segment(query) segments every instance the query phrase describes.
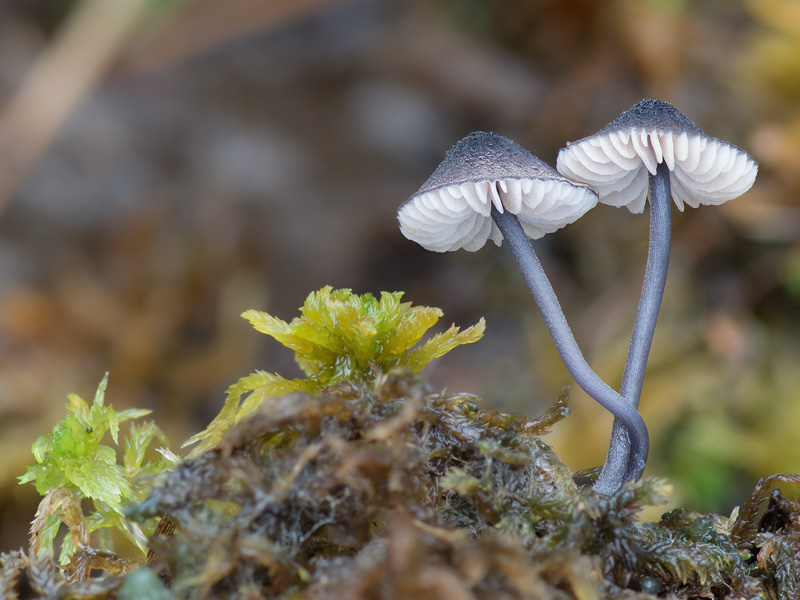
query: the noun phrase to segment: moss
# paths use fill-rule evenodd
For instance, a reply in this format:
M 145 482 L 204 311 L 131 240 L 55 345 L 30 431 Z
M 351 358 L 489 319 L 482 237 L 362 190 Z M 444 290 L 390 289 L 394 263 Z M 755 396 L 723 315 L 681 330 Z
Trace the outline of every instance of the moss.
M 163 575 L 178 598 L 233 597 L 242 590 L 274 598 L 546 598 L 561 599 L 678 597 L 683 598 L 792 598 L 796 588 L 797 503 L 773 493 L 772 507 L 757 519 L 757 507 L 775 480 L 760 485 L 737 519 L 675 510 L 656 523 L 639 523 L 641 509 L 661 503 L 671 490 L 665 481 L 651 478 L 627 485 L 609 497 L 578 486 L 567 468 L 539 437 L 541 433 L 525 419 L 476 408 L 472 396 L 434 394 L 414 374 L 395 369 L 372 384 L 338 384 L 316 395 L 295 393 L 271 401 L 232 429 L 217 449 L 179 466 L 136 511 L 140 518 L 161 514 L 177 524 L 177 534 L 153 538 L 154 568 Z
M 135 409 L 115 411 L 111 405 L 105 406 L 105 394 L 108 377 L 107 373 L 99 385 L 91 405 L 76 394 L 69 395 L 68 416 L 54 427 L 52 432 L 39 437 L 32 446 L 36 464 L 28 467 L 27 473 L 19 478 L 21 483 L 32 482 L 43 497 L 31 527 L 31 552 L 38 555 L 53 554 L 59 529 L 63 523 L 69 531 L 62 539 L 59 563 L 67 566 L 71 581 L 80 580 L 94 568 L 119 571 L 127 569 L 130 561 L 91 548 L 89 536 L 95 530 L 115 529 L 130 540 L 140 551 L 143 559 L 147 551 L 147 537 L 156 527 L 156 521 L 144 522 L 141 527 L 125 520 L 123 507 L 144 500 L 151 488 L 149 477 L 170 469 L 179 459 L 167 450 L 161 448 L 162 458 L 146 461 L 146 453 L 152 441 L 167 442 L 163 432 L 152 422 L 131 425 L 128 435 L 123 440 L 121 465 L 117 456 L 120 423 L 147 415 L 151 411 Z M 92 508 L 88 515 L 84 515 L 81 503 L 85 499 L 91 503 Z M 111 438 L 113 445 L 103 443 L 107 433 Z
M 84 459 L 83 468 L 97 463 L 101 434 L 86 419 L 117 434 L 112 424 L 140 413 L 118 413 L 103 405 L 103 385 L 92 407 L 73 398 L 70 418 L 37 443 L 39 466 L 29 471 L 45 495 L 33 531 L 31 550 L 0 554 L 0 595 L 11 598 L 27 596 L 85 598 L 323 598 L 357 600 L 414 598 L 578 600 L 669 598 L 797 598 L 800 567 L 800 505 L 774 489 L 777 483 L 800 484 L 800 475 L 776 475 L 762 480 L 740 510 L 729 517 L 678 509 L 665 514 L 659 522 L 639 522 L 642 509 L 661 504 L 672 489 L 666 481 L 652 478 L 626 484 L 611 496 L 598 495 L 588 486 L 593 474 L 572 474 L 540 437 L 568 414 L 566 390 L 539 420 L 480 408 L 480 399 L 468 394 L 436 394 L 416 372 L 424 363 L 408 357 L 433 356 L 432 348 L 446 349 L 480 336 L 482 328 L 451 332 L 423 344 L 427 354 L 411 349 L 440 314 L 399 304 L 399 295 L 383 295 L 381 300 L 322 291 L 327 308 L 317 314 L 351 315 L 315 329 L 306 321 L 270 325 L 284 342 L 315 337 L 319 343 L 295 348 L 298 353 L 325 355 L 323 345 L 342 342 L 336 353 L 354 352 L 345 333 L 350 322 L 385 337 L 359 360 L 341 361 L 334 356 L 310 370 L 302 388 L 272 398 L 264 392 L 240 412 L 258 388 L 249 377 L 238 382 L 228 422 L 202 441 L 210 447 L 166 468 L 150 469 L 142 456 L 156 429 L 133 428 L 123 463 L 156 478 L 128 477 L 108 518 L 127 531 L 159 523 L 146 543 L 148 565 L 90 545 L 88 525 L 103 525 L 84 516 L 80 499 L 92 498 L 101 506 L 111 506 L 70 480 L 62 459 Z M 57 568 L 50 552 L 39 553 L 44 514 L 66 524 L 76 552 L 63 568 Z M 102 453 L 92 490 L 118 469 Z M 348 363 L 347 375 L 327 378 L 325 365 Z M 414 334 L 403 339 L 401 323 L 416 323 Z M 270 320 L 261 313 L 249 316 L 262 324 Z M 400 316 L 390 323 L 382 309 Z M 397 352 L 382 355 L 393 344 Z
M 481 338 L 485 327 L 484 320 L 463 331 L 453 325 L 447 330 L 418 345 L 428 329 L 434 325 L 442 315 L 441 309 L 401 302 L 402 292 L 382 292 L 379 300 L 371 294 L 356 295 L 349 289 L 334 290 L 327 286 L 309 294 L 300 310 L 301 315 L 288 323 L 264 312 L 249 310 L 242 315 L 260 332 L 271 336 L 295 353 L 295 359 L 306 375 L 305 379 L 288 380 L 276 374 L 258 371 L 241 379 L 230 388 L 222 410 L 206 429 L 189 439 L 183 446 L 195 445 L 188 456 L 195 457 L 214 447 L 229 428 L 254 411 L 267 399 L 292 391 L 317 391 L 341 381 L 359 382 L 372 381 L 377 374 L 397 366 L 403 366 L 417 373 L 432 360 L 445 354 L 459 345 L 474 342 Z

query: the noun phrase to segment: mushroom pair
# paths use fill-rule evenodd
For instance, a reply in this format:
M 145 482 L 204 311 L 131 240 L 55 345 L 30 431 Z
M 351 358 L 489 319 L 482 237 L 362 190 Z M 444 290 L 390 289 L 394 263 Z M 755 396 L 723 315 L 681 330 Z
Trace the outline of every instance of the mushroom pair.
M 757 172 L 757 163 L 738 147 L 710 137 L 668 103 L 651 99 L 640 102 L 596 134 L 569 145 L 559 152 L 557 163 L 560 174 L 509 139 L 495 134 L 474 132 L 455 145 L 421 189 L 400 207 L 398 218 L 403 235 L 430 250 L 441 252 L 463 248 L 475 252 L 490 238 L 499 245 L 505 238 L 535 299 L 562 359 L 579 386 L 616 416 L 608 456 L 593 489 L 610 494 L 626 481 L 640 478 L 648 452 L 648 431 L 637 409 L 648 356 L 665 283 L 669 258 L 672 198 L 681 211 L 684 205 L 719 204 L 742 194 L 752 186 Z M 528 238 L 537 239 L 578 219 L 598 202 L 627 207 L 633 212 L 642 212 L 650 190 L 650 242 L 644 282 L 619 394 L 598 377 L 585 360 L 570 329 L 557 298 Z

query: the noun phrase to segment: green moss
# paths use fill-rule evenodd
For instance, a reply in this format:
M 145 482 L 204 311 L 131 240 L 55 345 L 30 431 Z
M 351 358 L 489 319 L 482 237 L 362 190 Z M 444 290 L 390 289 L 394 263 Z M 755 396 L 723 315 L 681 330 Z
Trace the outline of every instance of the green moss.
M 123 461 L 118 463 L 117 451 L 120 423 L 150 414 L 149 410 L 134 409 L 115 411 L 111 405 L 105 406 L 105 394 L 108 377 L 107 373 L 99 385 L 91 406 L 77 394 L 69 394 L 68 415 L 54 427 L 53 432 L 38 437 L 32 448 L 36 464 L 28 467 L 26 474 L 19 478 L 20 483 L 32 482 L 39 493 L 46 496 L 32 528 L 36 551 L 52 554 L 59 527 L 63 521 L 70 530 L 71 535 L 65 536 L 61 544 L 60 564 L 68 564 L 79 550 L 88 546 L 88 534 L 98 529 L 113 528 L 119 531 L 138 547 L 143 554 L 147 553 L 146 536 L 154 530 L 155 522 L 148 523 L 142 528 L 129 524 L 123 517 L 124 508 L 140 501 L 147 496 L 151 488 L 147 481 L 148 477 L 172 468 L 178 459 L 164 449 L 162 458 L 152 461 L 145 461 L 146 450 L 154 439 L 167 443 L 164 434 L 152 421 L 132 426 L 124 441 Z M 92 509 L 85 518 L 80 506 L 84 498 L 91 500 Z M 102 443 L 109 433 L 114 446 Z
M 443 314 L 440 309 L 401 302 L 402 292 L 382 292 L 379 300 L 371 294 L 358 295 L 347 289 L 334 290 L 328 286 L 308 295 L 300 310 L 301 315 L 288 323 L 264 312 L 249 310 L 242 314 L 258 331 L 271 336 L 295 353 L 295 359 L 306 375 L 306 379 L 286 379 L 276 374 L 258 371 L 241 379 L 229 388 L 223 409 L 206 430 L 190 438 L 183 446 L 197 444 L 189 453 L 189 457 L 195 457 L 216 446 L 229 428 L 254 411 L 267 399 L 293 391 L 313 392 L 342 381 L 367 382 L 391 368 L 401 366 L 417 373 L 432 360 L 445 354 L 459 345 L 474 342 L 481 338 L 485 327 L 484 320 L 463 331 L 454 326 L 417 346 L 425 334 Z
M 432 599 L 436 598 L 581 600 L 679 598 L 735 598 L 792 599 L 800 592 L 800 504 L 774 489 L 777 483 L 800 484 L 800 476 L 776 475 L 760 481 L 749 500 L 729 517 L 677 509 L 655 522 L 640 522 L 643 509 L 662 504 L 672 488 L 665 480 L 651 478 L 627 484 L 608 497 L 594 493 L 585 474 L 572 474 L 540 437 L 568 413 L 566 391 L 540 419 L 486 410 L 472 394 L 437 394 L 415 373 L 434 357 L 481 336 L 483 321 L 461 333 L 454 328 L 418 346 L 426 330 L 441 316 L 440 310 L 400 303 L 400 294 L 382 294 L 381 299 L 326 288 L 308 297 L 299 317 L 289 324 L 254 310 L 244 314 L 258 328 L 293 349 L 308 378 L 290 381 L 264 372 L 245 377 L 232 387 L 220 417 L 196 439 L 206 451 L 195 450 L 182 462 L 167 452 L 161 461 L 145 462 L 145 449 L 162 435 L 152 422 L 130 428 L 119 463 L 114 447 L 102 443 L 107 432 L 116 446 L 121 422 L 145 415 L 145 411 L 115 411 L 104 403 L 105 379 L 91 405 L 71 395 L 68 417 L 33 445 L 37 462 L 23 478 L 45 495 L 34 523 L 31 550 L 0 555 L 0 596 L 15 597 L 24 572 L 33 591 L 41 597 L 267 598 Z M 135 570 L 144 560 L 116 555 L 112 546 L 90 544 L 89 532 L 111 527 L 133 537 L 148 554 L 147 569 Z M 60 522 L 70 531 L 62 546 L 62 569 L 56 569 L 50 551 Z M 92 513 L 83 515 L 83 499 L 92 500 Z

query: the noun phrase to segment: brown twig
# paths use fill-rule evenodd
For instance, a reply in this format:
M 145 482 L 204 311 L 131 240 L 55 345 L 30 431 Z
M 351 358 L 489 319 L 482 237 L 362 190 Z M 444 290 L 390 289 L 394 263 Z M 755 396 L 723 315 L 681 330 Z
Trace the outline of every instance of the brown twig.
M 76 7 L 51 43 L 39 58 L 0 118 L 0 212 L 7 205 L 11 195 L 49 146 L 73 111 L 94 87 L 113 62 L 149 4 L 138 0 L 85 0 Z

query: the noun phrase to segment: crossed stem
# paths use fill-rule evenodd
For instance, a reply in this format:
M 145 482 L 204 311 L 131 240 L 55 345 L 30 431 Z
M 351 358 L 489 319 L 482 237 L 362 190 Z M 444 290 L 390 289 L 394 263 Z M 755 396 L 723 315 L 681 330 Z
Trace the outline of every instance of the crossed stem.
M 649 436 L 646 426 L 635 405 L 627 400 L 600 379 L 585 360 L 568 324 L 556 295 L 527 236 L 515 215 L 507 211 L 500 212 L 493 204 L 491 214 L 511 251 L 538 306 L 553 340 L 568 370 L 579 386 L 590 396 L 613 414 L 622 425 L 631 449 L 629 461 L 626 451 L 621 474 L 624 480 L 627 465 L 631 466 L 630 471 L 641 473 L 645 465 L 649 449 Z
M 634 407 L 638 407 L 648 358 L 666 281 L 669 261 L 671 238 L 671 211 L 672 207 L 669 169 L 665 163 L 659 163 L 656 174 L 649 177 L 650 232 L 648 255 L 643 285 L 621 385 L 620 394 Z M 639 479 L 645 465 L 639 462 L 635 454 L 631 454 L 626 424 L 615 418 L 606 461 L 593 489 L 601 493 L 611 493 L 625 481 Z

